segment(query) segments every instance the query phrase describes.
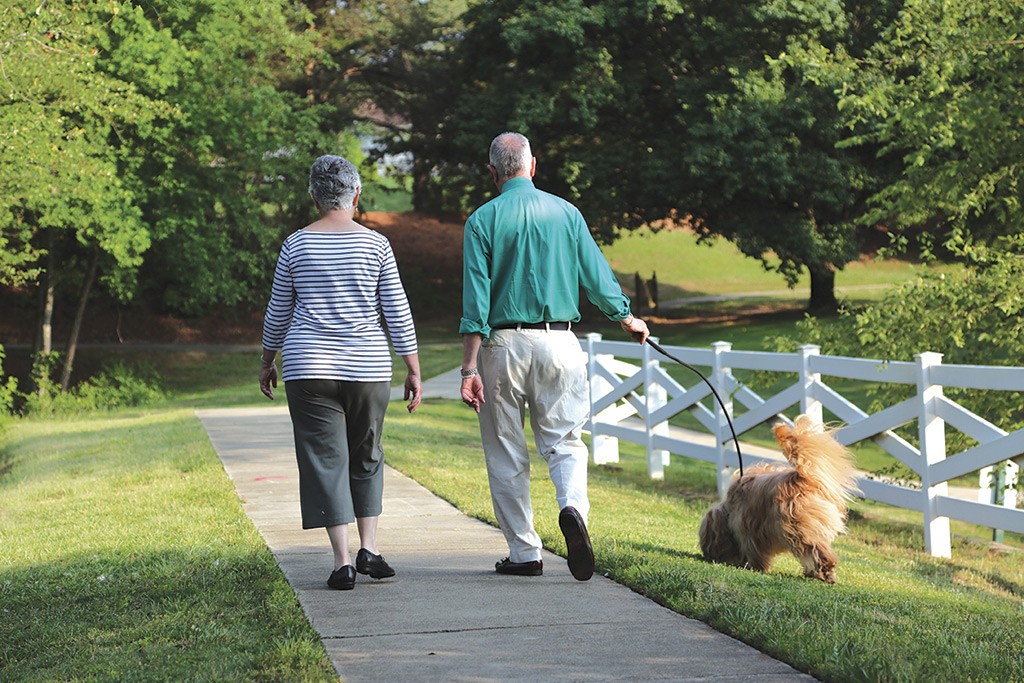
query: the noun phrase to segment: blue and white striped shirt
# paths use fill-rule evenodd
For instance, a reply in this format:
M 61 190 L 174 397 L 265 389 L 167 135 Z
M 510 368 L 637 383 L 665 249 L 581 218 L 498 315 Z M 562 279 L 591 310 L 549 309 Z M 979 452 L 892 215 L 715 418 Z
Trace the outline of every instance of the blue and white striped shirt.
M 403 356 L 417 352 L 416 336 L 411 313 L 392 249 L 386 237 L 372 230 L 325 232 L 300 230 L 285 238 L 275 271 L 271 297 L 265 314 L 262 343 L 264 348 L 283 351 L 283 380 L 320 379 L 367 382 L 391 381 L 392 366 L 387 337 L 381 323 L 383 318 L 396 353 Z

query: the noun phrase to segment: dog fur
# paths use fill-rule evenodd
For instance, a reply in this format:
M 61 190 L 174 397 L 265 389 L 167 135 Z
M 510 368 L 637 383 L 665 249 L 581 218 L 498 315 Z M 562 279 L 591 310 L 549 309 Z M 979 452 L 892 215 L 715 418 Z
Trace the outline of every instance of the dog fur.
M 838 558 L 831 545 L 840 533 L 844 533 L 848 502 L 857 489 L 852 454 L 832 437 L 832 433 L 806 415 L 799 415 L 791 427 L 783 423 L 775 424 L 774 435 L 790 465 L 772 463 L 750 468 L 729 487 L 724 501 L 709 510 L 702 520 L 699 533 L 702 552 L 707 559 L 766 572 L 776 556 L 787 551 L 796 556 L 808 577 L 834 584 Z

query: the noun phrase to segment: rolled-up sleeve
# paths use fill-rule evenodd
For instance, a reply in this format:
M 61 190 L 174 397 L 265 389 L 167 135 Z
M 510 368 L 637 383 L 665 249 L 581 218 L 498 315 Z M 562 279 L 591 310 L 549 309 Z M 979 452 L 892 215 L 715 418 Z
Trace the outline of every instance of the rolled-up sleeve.
M 489 337 L 491 329 L 488 323 L 490 311 L 491 284 L 489 260 L 486 243 L 474 225 L 472 218 L 465 224 L 463 252 L 463 313 L 460 323 L 460 334 L 478 333 L 485 338 Z
M 262 340 L 262 347 L 271 350 L 281 350 L 293 316 L 295 304 L 295 295 L 290 268 L 288 244 L 286 242 L 281 249 L 277 263 L 273 280 L 271 296 L 265 313 Z
M 622 320 L 628 318 L 630 311 L 630 300 L 624 293 L 614 274 L 614 272 L 591 234 L 583 219 L 580 215 L 576 221 L 577 244 L 580 267 L 580 284 L 590 302 L 595 305 L 609 320 Z

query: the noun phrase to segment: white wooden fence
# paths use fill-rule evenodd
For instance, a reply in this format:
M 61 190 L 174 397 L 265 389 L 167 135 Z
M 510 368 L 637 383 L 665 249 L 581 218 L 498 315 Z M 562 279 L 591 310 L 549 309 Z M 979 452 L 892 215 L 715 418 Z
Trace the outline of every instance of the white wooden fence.
M 951 557 L 950 518 L 996 529 L 1024 533 L 1024 510 L 1016 509 L 1016 484 L 1020 464 L 1024 464 L 1024 429 L 1008 433 L 944 396 L 943 387 L 1024 392 L 1024 367 L 942 365 L 940 353 L 918 354 L 916 362 L 895 362 L 821 355 L 817 346 L 804 346 L 796 353 L 733 351 L 728 342 L 717 342 L 709 348 L 664 347 L 667 352 L 694 366 L 711 369 L 705 374 L 725 403 L 738 436 L 765 422 L 792 421 L 782 413 L 791 408 L 822 420 L 824 408 L 844 423 L 835 436 L 844 446 L 871 439 L 920 477 L 920 488 L 864 477 L 859 478 L 861 497 L 920 512 L 923 517 L 925 549 L 934 556 Z M 645 343 L 604 341 L 599 334 L 588 334 L 583 344 L 589 355 L 591 417 L 588 424 L 593 462 L 600 464 L 617 461 L 619 439 L 646 447 L 649 476 L 660 479 L 673 454 L 716 464 L 719 492 L 723 496 L 738 462 L 726 417 L 706 384 L 692 372 L 693 383 L 686 387 L 674 380 L 664 368 L 674 363 Z M 870 415 L 822 380 L 823 376 L 875 383 L 898 383 L 917 387 L 912 397 Z M 761 397 L 733 376 L 734 369 L 797 374 L 797 382 L 769 397 Z M 979 484 L 975 500 L 950 495 L 948 481 L 978 472 Z M 946 425 L 968 435 L 977 445 L 955 454 L 947 454 Z M 668 420 L 685 410 L 692 414 L 708 433 L 703 435 L 670 427 Z M 915 420 L 918 425 L 918 449 L 892 431 Z M 743 467 L 766 458 L 767 454 L 742 446 Z M 993 485 L 993 473 L 1005 466 L 1005 487 Z

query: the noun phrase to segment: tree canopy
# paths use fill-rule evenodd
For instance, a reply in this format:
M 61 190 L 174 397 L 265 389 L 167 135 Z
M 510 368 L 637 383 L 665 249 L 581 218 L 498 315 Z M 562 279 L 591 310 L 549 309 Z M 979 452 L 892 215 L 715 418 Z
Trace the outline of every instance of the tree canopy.
M 854 133 L 846 143 L 851 146 L 868 145 L 880 148 L 880 156 L 897 169 L 871 198 L 868 220 L 884 221 L 893 228 L 939 230 L 939 238 L 953 247 L 973 241 L 987 242 L 998 236 L 1024 232 L 1024 212 L 1021 205 L 1024 157 L 1024 4 L 1013 0 L 952 0 L 940 4 L 924 0 L 909 0 L 863 60 L 853 63 L 840 104 L 844 122 Z
M 0 80 L 0 255 L 0 283 L 18 285 L 35 281 L 47 269 L 41 256 L 55 249 L 100 249 L 115 266 L 137 268 L 151 237 L 131 189 L 119 172 L 117 131 L 129 126 L 148 126 L 159 116 L 171 116 L 172 107 L 148 97 L 130 83 L 96 68 L 99 29 L 92 14 L 79 7 L 59 3 L 15 2 L 0 12 L 0 49 L 4 78 Z M 111 18 L 118 8 L 114 5 L 106 14 Z
M 619 231 L 662 220 L 685 221 L 706 237 L 723 235 L 793 283 L 802 267 L 811 271 L 813 306 L 834 306 L 834 272 L 858 255 L 857 222 L 873 178 L 869 151 L 836 148 L 844 133 L 837 110 L 839 84 L 809 72 L 805 56 L 816 56 L 820 46 L 856 53 L 871 45 L 893 9 L 889 2 L 854 7 L 830 0 L 795 3 L 616 1 L 549 3 L 499 0 L 475 5 L 465 16 L 466 30 L 450 53 L 451 86 L 436 90 L 437 99 L 448 104 L 435 127 L 418 130 L 435 184 L 452 189 L 433 193 L 449 208 L 467 209 L 483 200 L 488 185 L 480 177 L 488 142 L 499 131 L 518 128 L 534 140 L 542 186 L 575 200 L 606 242 Z

